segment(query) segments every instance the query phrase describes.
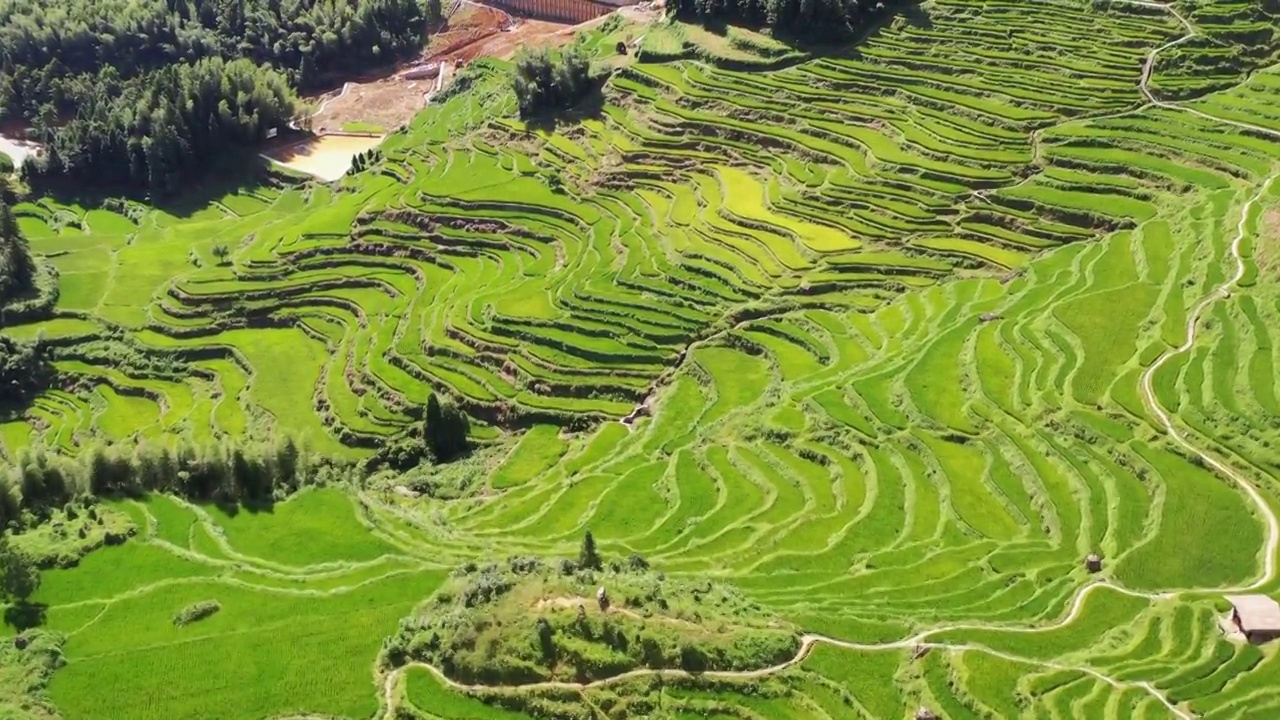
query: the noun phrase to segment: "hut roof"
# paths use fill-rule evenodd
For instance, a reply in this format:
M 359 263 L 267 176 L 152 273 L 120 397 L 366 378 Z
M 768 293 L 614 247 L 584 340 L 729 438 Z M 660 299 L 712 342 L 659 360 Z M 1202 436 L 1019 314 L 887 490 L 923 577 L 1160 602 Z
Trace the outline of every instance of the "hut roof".
M 1268 596 L 1262 595 L 1242 595 L 1238 596 L 1227 596 L 1227 600 L 1231 603 L 1236 613 L 1240 627 L 1244 632 L 1263 631 L 1280 632 L 1280 603 Z

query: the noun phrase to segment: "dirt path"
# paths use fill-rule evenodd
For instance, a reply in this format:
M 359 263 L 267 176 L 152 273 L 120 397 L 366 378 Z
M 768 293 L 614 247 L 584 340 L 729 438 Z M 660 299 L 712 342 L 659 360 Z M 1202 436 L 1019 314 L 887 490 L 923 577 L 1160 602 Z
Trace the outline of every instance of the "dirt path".
M 1167 350 L 1141 375 L 1140 388 L 1144 403 L 1163 427 L 1167 435 L 1177 444 L 1200 459 L 1241 488 L 1257 507 L 1267 525 L 1268 535 L 1264 550 L 1264 572 L 1257 581 L 1245 587 L 1231 590 L 1254 590 L 1267 584 L 1275 577 L 1277 549 L 1280 545 L 1280 520 L 1253 483 L 1242 474 L 1191 442 L 1176 427 L 1171 417 L 1161 405 L 1154 391 L 1154 376 L 1170 360 L 1190 350 L 1197 338 L 1199 325 L 1205 310 L 1217 300 L 1230 298 L 1230 289 L 1244 276 L 1246 269 L 1241 251 L 1250 212 L 1280 176 L 1279 171 L 1267 179 L 1242 208 L 1236 232 L 1230 246 L 1230 254 L 1236 265 L 1235 273 L 1195 306 L 1189 315 L 1183 345 Z M 1153 106 L 1183 112 L 1216 122 L 1280 138 L 1280 131 L 1232 120 L 1219 118 L 1195 109 L 1159 99 L 1149 87 L 1159 53 L 1189 41 L 1199 34 L 1195 26 L 1173 6 L 1136 0 L 1120 0 L 1130 4 L 1163 9 L 1173 15 L 1187 30 L 1187 34 L 1152 51 L 1144 66 L 1139 88 Z

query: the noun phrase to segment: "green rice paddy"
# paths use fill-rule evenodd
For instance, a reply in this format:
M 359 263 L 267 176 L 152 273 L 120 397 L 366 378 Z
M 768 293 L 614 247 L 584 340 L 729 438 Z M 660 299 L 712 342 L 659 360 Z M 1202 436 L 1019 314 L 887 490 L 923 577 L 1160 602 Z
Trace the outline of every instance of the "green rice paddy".
M 904 718 L 923 705 L 948 718 L 1248 718 L 1280 713 L 1280 653 L 1226 641 L 1218 627 L 1222 590 L 1279 591 L 1263 511 L 1240 487 L 1173 442 L 1140 393 L 1140 377 L 1162 352 L 1182 344 L 1190 310 L 1235 271 L 1229 248 L 1241 223 L 1246 273 L 1241 287 L 1206 310 L 1195 346 L 1154 373 L 1154 394 L 1190 441 L 1248 477 L 1270 509 L 1280 507 L 1280 405 L 1275 387 L 1280 269 L 1280 116 L 1280 74 L 1196 80 L 1156 62 L 1151 89 L 1196 95 L 1180 108 L 1149 105 L 1138 85 L 1150 52 L 1186 33 L 1172 14 L 1135 3 L 934 1 L 924 22 L 901 19 L 846 55 L 809 58 L 738 29 L 713 41 L 680 26 L 656 28 L 636 62 L 618 67 L 599 117 L 538 132 L 514 121 L 501 66 L 480 62 L 473 88 L 432 106 L 384 142 L 380 163 L 333 186 L 261 184 L 181 214 L 150 210 L 138 219 L 42 199 L 19 207 L 23 230 L 62 272 L 56 318 L 3 333 L 47 340 L 74 358 L 78 343 L 111 334 L 147 353 L 174 352 L 192 368 L 185 381 L 79 359 L 59 361 L 67 383 L 0 427 L 4 454 L 38 442 L 70 451 L 94 439 L 295 435 L 318 453 L 361 459 L 406 426 L 430 392 L 447 394 L 473 415 L 489 469 L 475 498 L 449 502 L 380 491 L 311 490 L 264 513 L 230 513 L 162 498 L 127 505 L 143 532 L 44 579 L 47 627 L 67 633 L 66 662 L 47 692 L 67 718 L 382 716 L 392 703 L 433 718 L 510 717 L 414 669 L 389 686 L 376 664 L 381 639 L 457 565 L 520 554 L 572 555 L 589 528 L 607 557 L 641 554 L 667 574 L 724 579 L 806 631 L 832 637 L 789 669 L 761 678 L 660 688 L 663 717 Z M 1245 16 L 1248 2 L 1222 2 L 1189 17 L 1202 33 Z M 219 613 L 184 628 L 169 622 L 176 610 L 208 599 L 222 603 Z M 627 688 L 581 690 L 595 705 Z M 216 244 L 232 248 L 229 265 L 213 261 Z M 1083 567 L 1089 553 L 1104 558 L 1100 574 Z

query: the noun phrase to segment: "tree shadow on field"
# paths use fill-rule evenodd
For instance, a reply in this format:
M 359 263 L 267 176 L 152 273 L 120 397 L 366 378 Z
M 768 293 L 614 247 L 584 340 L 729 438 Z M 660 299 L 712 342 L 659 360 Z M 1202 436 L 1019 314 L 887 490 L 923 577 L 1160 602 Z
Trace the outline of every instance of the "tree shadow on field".
M 21 601 L 5 609 L 3 621 L 20 633 L 30 629 L 44 625 L 46 621 L 48 606 L 42 603 L 33 603 Z
M 242 512 L 246 512 L 252 515 L 264 514 L 269 515 L 274 513 L 275 499 L 251 499 L 217 498 L 201 504 L 211 505 L 215 507 L 228 517 L 234 518 Z
M 217 200 L 238 192 L 248 192 L 269 186 L 269 180 L 277 174 L 268 160 L 258 155 L 259 147 L 241 150 L 229 151 L 209 165 L 206 173 L 183 183 L 183 191 L 177 195 L 155 198 L 138 188 L 106 185 L 95 185 L 59 178 L 45 180 L 38 189 L 39 193 L 60 204 L 90 208 L 101 208 L 107 200 L 125 198 L 162 211 L 181 219 L 186 219 L 209 207 Z
M 155 208 L 180 218 L 188 218 L 207 208 L 215 201 L 232 194 L 251 191 L 267 186 L 272 169 L 271 162 L 257 154 L 257 149 L 230 153 L 215 163 L 203 177 L 186 185 L 186 189 L 178 195 L 152 199 L 151 203 Z
M 685 19 L 720 37 L 726 37 L 732 27 L 752 32 L 766 32 L 772 39 L 785 45 L 790 49 L 805 54 L 807 59 L 826 57 L 855 57 L 859 55 L 857 48 L 864 43 L 877 37 L 898 19 L 902 18 L 914 28 L 929 29 L 934 25 L 922 0 L 903 0 L 886 6 L 883 12 L 867 21 L 865 25 L 851 34 L 832 29 L 828 32 L 806 28 L 799 31 L 783 28 L 767 29 L 761 24 L 742 19 L 708 18 Z M 738 68 L 735 62 L 715 62 L 729 69 L 780 69 L 797 63 L 794 58 L 785 58 L 776 63 L 763 66 L 747 63 Z
M 562 110 L 546 111 L 535 116 L 525 119 L 527 132 L 554 132 L 558 129 L 580 125 L 583 121 L 601 119 L 606 102 L 602 91 L 607 78 L 600 78 L 593 81 L 591 89 L 584 98 L 571 108 Z

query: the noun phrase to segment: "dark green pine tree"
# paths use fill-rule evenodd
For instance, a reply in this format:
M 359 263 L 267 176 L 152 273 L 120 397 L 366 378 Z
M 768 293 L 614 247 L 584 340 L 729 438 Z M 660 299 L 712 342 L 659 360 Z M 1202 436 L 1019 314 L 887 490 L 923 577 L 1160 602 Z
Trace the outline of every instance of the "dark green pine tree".
M 597 550 L 595 542 L 592 533 L 588 530 L 584 536 L 580 551 L 578 563 L 580 567 L 590 569 L 599 570 L 602 566 L 602 562 Z

